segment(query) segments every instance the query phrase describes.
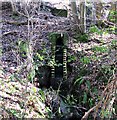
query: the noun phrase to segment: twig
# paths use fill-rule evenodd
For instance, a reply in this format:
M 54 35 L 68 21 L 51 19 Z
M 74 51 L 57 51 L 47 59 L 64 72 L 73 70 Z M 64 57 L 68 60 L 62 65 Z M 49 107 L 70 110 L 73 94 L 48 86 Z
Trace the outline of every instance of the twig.
M 9 31 L 2 34 L 2 36 L 4 36 L 10 34 L 18 33 L 20 31 Z
M 28 18 L 28 16 L 18 11 L 16 11 L 17 13 L 27 18 Z
M 104 24 L 107 24 L 111 26 L 116 26 L 117 28 L 117 24 L 114 23 L 107 20 L 103 21 L 106 23 Z
M 3 20 L 2 22 L 8 23 L 9 24 L 22 25 L 27 25 L 28 22 L 26 21 L 28 20 L 20 22 L 16 21 Z
M 102 22 L 106 25 L 113 27 L 115 27 L 113 26 L 117 27 L 117 24 L 109 21 L 107 20 L 99 19 L 96 21 L 101 21 Z

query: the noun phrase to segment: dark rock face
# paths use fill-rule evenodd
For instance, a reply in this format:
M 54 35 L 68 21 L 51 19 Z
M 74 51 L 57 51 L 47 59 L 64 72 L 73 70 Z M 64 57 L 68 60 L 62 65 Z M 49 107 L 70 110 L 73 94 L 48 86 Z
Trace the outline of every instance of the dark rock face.
M 61 9 L 52 8 L 51 11 L 52 15 L 64 17 L 67 17 L 67 10 Z
M 49 4 L 45 3 L 47 4 L 42 3 L 40 7 L 41 9 L 41 11 L 47 11 L 51 12 L 52 15 L 57 16 L 63 17 L 67 17 L 68 13 L 67 10 L 63 9 L 58 9 L 51 5 L 52 4 Z

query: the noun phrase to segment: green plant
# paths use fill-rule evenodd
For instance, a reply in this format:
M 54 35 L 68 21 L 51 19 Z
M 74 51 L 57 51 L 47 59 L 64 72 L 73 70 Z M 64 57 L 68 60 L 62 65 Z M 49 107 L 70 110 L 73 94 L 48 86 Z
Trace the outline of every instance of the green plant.
M 99 70 L 97 77 L 96 75 L 96 79 L 101 81 L 102 82 L 106 85 L 108 83 L 109 79 L 111 79 L 115 73 L 116 72 L 116 68 L 114 64 L 112 65 L 101 65 L 103 66 L 99 67 L 99 69 L 98 72 Z
M 26 58 L 27 58 L 27 54 L 29 50 L 29 47 L 28 42 L 24 41 L 21 39 L 19 39 L 17 43 L 19 52 L 21 56 L 21 57 Z
M 99 35 L 102 35 L 103 34 L 103 30 L 101 30 L 95 25 L 96 26 L 91 26 L 89 30 L 89 33 L 95 33 Z
M 14 117 L 19 119 L 23 118 L 23 116 L 21 112 L 15 109 L 9 109 L 8 111 L 11 115 L 11 117 Z
M 28 79 L 33 83 L 33 81 L 35 77 L 36 73 L 35 71 L 35 67 L 34 65 L 33 70 L 32 68 L 28 75 Z
M 98 53 L 107 53 L 109 51 L 108 47 L 104 46 L 95 46 L 92 48 L 93 52 Z
M 68 53 L 68 57 L 67 62 L 69 63 L 75 61 L 77 59 L 76 56 L 69 54 Z
M 65 102 L 68 106 L 69 104 L 70 106 L 75 104 L 77 100 L 74 96 L 75 95 L 67 95 L 67 99 L 66 97 Z
M 86 105 L 88 109 L 89 108 L 93 106 L 94 104 L 94 100 L 90 95 L 89 91 L 87 92 L 88 91 L 84 91 L 82 96 L 80 96 L 80 101 L 79 102 L 83 104 L 85 107 Z
M 74 85 L 79 84 L 77 85 L 81 85 L 84 81 L 85 80 L 81 77 L 80 77 L 75 80 Z
M 84 34 L 86 33 L 82 34 L 77 34 L 73 37 L 78 41 L 76 42 L 83 42 L 84 43 L 89 41 L 88 37 L 89 39 L 88 34 Z
M 88 97 L 86 92 L 84 92 L 83 96 L 82 103 L 85 104 L 87 103 Z
M 109 21 L 114 22 L 115 22 L 115 16 L 117 15 L 117 11 L 115 11 L 111 10 L 109 16 Z
M 36 56 L 38 60 L 43 61 L 44 60 L 44 56 L 39 54 L 40 53 L 36 53 Z
M 96 54 L 94 54 L 90 57 L 92 61 L 96 61 L 100 59 L 99 58 Z
M 98 95 L 98 91 L 97 87 L 93 87 L 91 90 L 92 93 L 96 95 L 94 96 Z
M 107 118 L 105 119 L 110 118 L 111 118 L 112 114 L 109 110 L 108 112 L 108 109 L 104 110 L 103 108 L 101 111 L 101 118 Z
M 94 89 L 92 88 L 91 87 L 91 82 L 88 80 L 83 79 L 83 77 L 79 77 L 74 81 L 74 85 L 76 89 L 77 88 L 79 92 L 78 93 L 79 97 L 77 97 L 74 93 L 74 96 L 73 96 L 76 100 L 77 101 L 79 102 L 77 103 L 83 104 L 86 108 L 86 105 L 88 109 L 89 108 L 93 106 L 94 104 L 94 97 L 93 99 L 91 95 L 90 94 L 90 93 L 95 94 L 92 92 L 96 92 L 92 90 Z
M 88 89 L 89 91 L 91 87 L 91 84 L 89 80 L 85 80 L 87 81 L 85 82 Z
M 46 49 L 42 49 L 42 50 L 39 51 L 39 50 L 34 53 L 33 58 L 33 64 L 32 62 L 33 66 L 28 75 L 28 78 L 32 83 L 37 74 L 40 75 L 39 67 L 42 66 L 48 65 L 46 64 L 47 56 Z M 26 52 L 27 48 L 26 50 L 22 48 L 23 52 L 25 50 Z M 27 52 L 28 52 L 28 51 L 27 50 Z
M 89 29 L 90 33 L 98 33 L 99 32 L 99 28 L 97 26 L 94 26 L 90 27 L 90 31 Z
M 105 77 L 106 75 L 106 79 L 107 77 L 108 79 L 112 77 L 116 70 L 116 69 L 115 65 L 102 65 L 101 70 L 103 73 Z
M 94 104 L 94 99 L 92 98 L 90 98 L 88 99 L 89 107 L 92 107 Z
M 88 42 L 88 35 L 86 34 L 84 34 L 80 36 L 79 39 L 81 42 Z
M 89 96 L 91 89 L 91 84 L 89 80 L 85 80 L 87 81 L 84 81 L 86 85 L 87 89 L 88 90 L 84 91 L 82 104 L 83 103 L 84 104 L 88 103 L 90 107 L 93 105 L 93 99 Z
M 80 61 L 84 64 L 88 64 L 92 61 L 91 60 L 89 57 L 85 56 L 81 58 Z
M 40 88 L 38 92 L 41 96 L 41 99 L 44 103 L 46 98 L 44 91 L 41 89 Z
M 116 49 L 117 49 L 117 40 L 115 39 L 111 41 L 111 48 Z

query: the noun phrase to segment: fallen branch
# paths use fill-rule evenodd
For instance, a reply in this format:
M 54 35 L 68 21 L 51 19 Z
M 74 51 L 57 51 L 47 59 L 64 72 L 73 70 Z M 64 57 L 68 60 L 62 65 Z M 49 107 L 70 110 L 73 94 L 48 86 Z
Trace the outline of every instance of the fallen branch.
M 28 25 L 28 20 L 23 21 L 19 22 L 20 21 L 14 21 L 4 20 L 0 22 L 0 23 L 4 22 L 8 24 L 21 25 Z M 31 23 L 36 24 L 37 23 L 39 19 L 32 18 L 34 19 L 29 19 L 29 25 L 33 24 Z

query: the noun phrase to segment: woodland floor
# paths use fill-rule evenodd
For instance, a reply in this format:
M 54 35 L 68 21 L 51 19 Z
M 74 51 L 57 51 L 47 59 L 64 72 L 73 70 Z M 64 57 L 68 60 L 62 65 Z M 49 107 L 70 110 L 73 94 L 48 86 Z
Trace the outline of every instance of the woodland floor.
M 19 48 L 18 49 L 17 43 L 20 39 L 24 41 L 28 39 L 27 17 L 20 15 L 14 15 L 10 9 L 6 9 L 2 11 L 2 36 L 1 41 L 2 49 L 0 65 L 0 118 L 9 118 L 13 116 L 18 117 L 24 116 L 26 118 L 38 118 L 47 116 L 49 109 L 46 105 L 50 103 L 46 100 L 47 103 L 43 102 L 46 98 L 42 98 L 41 94 L 49 95 L 49 89 L 44 91 L 42 94 L 42 90 L 31 83 L 26 79 L 27 72 L 25 68 L 27 64 L 26 59 L 21 57 L 18 52 Z M 113 65 L 116 70 L 117 66 L 117 48 L 111 48 L 112 44 L 111 44 L 113 40 L 117 40 L 117 36 L 114 34 L 107 34 L 101 35 L 93 34 L 89 34 L 89 41 L 84 43 L 78 42 L 74 37 L 73 39 L 74 33 L 70 31 L 72 31 L 72 22 L 67 18 L 54 16 L 50 13 L 45 12 L 41 12 L 37 14 L 39 15 L 35 15 L 32 21 L 33 23 L 33 28 L 30 29 L 31 33 L 33 30 L 33 33 L 31 37 L 33 42 L 35 43 L 35 51 L 41 49 L 46 48 L 46 50 L 50 51 L 50 47 L 51 45 L 47 35 L 50 32 L 67 32 L 69 37 L 68 44 L 68 53 L 74 56 L 73 61 L 70 65 L 72 67 L 72 71 L 69 72 L 68 79 L 69 81 L 73 81 L 75 78 L 78 79 L 80 75 L 79 71 L 82 68 L 86 69 L 87 74 L 82 77 L 84 81 L 89 80 L 91 85 L 82 84 L 80 87 L 81 91 L 86 91 L 90 85 L 92 91 L 95 86 L 97 89 L 97 94 L 90 90 L 90 95 L 94 100 L 97 99 L 97 95 L 100 96 L 105 87 L 104 78 L 99 77 L 107 74 L 104 72 L 101 73 L 101 66 L 111 66 Z M 81 61 L 84 56 L 90 57 L 94 55 L 94 51 L 91 49 L 95 46 L 106 46 L 110 50 L 103 53 L 96 53 L 97 56 L 102 59 L 96 60 L 91 60 L 87 65 L 83 65 Z M 111 73 L 110 77 L 111 76 L 117 77 L 117 73 Z M 114 78 L 108 77 L 106 79 L 110 80 Z M 77 88 L 75 92 L 79 90 Z M 95 103 L 96 105 L 96 100 Z

